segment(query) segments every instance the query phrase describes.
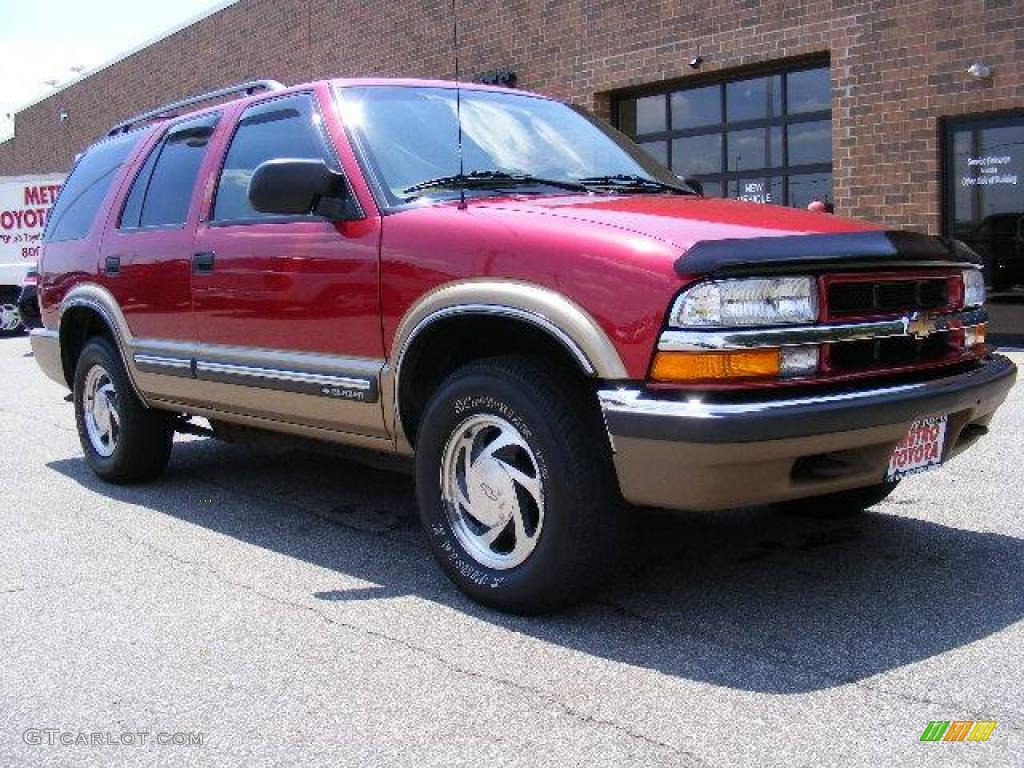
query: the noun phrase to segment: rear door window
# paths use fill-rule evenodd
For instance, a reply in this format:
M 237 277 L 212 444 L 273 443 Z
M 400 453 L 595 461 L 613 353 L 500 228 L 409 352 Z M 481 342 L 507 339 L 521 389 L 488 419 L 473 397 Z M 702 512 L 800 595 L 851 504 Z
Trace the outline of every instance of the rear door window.
M 123 209 L 119 226 L 123 229 L 157 227 L 181 227 L 185 223 L 199 170 L 206 153 L 208 142 L 220 115 L 208 115 L 177 124 L 171 128 L 163 139 L 151 152 L 134 182 Z
M 145 132 L 137 131 L 106 139 L 90 147 L 77 162 L 60 193 L 48 220 L 44 235 L 44 242 L 58 242 L 82 239 L 88 234 L 99 209 L 117 176 L 120 169 Z
M 302 159 L 321 159 L 335 165 L 320 126 L 320 118 L 311 95 L 299 94 L 253 105 L 243 112 L 225 157 L 215 199 L 213 220 L 223 222 L 282 218 L 278 215 L 257 212 L 250 204 L 248 197 L 249 183 L 257 167 L 268 160 L 283 158 Z

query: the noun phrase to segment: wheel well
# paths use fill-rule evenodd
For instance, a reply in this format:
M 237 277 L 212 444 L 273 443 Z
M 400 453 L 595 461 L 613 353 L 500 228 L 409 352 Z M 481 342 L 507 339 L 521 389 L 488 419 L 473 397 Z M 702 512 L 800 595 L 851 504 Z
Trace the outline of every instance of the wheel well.
M 490 357 L 520 355 L 540 359 L 557 371 L 567 380 L 582 386 L 588 377 L 577 358 L 562 341 L 546 330 L 525 320 L 491 315 L 460 315 L 436 320 L 416 336 L 400 361 L 401 368 L 398 374 L 398 403 L 401 425 L 409 442 L 414 445 L 420 420 L 432 395 L 448 375 L 469 362 Z
M 60 326 L 60 346 L 64 375 L 69 387 L 73 387 L 75 369 L 78 359 L 88 340 L 96 336 L 105 336 L 114 341 L 113 331 L 104 317 L 96 309 L 79 306 L 68 309 L 63 315 Z

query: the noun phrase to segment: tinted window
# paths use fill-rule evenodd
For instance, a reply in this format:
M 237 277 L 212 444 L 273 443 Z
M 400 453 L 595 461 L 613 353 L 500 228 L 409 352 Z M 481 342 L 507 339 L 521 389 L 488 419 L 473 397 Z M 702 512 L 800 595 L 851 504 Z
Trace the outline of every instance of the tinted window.
M 720 171 L 722 160 L 722 136 L 719 132 L 675 139 L 673 143 L 673 170 L 680 176 L 689 176 Z
M 88 149 L 75 166 L 65 184 L 49 217 L 44 236 L 45 241 L 52 242 L 80 239 L 87 234 L 98 211 L 121 167 L 142 136 L 143 132 L 134 132 L 107 139 Z
M 831 106 L 830 68 L 815 69 L 791 72 L 787 74 L 787 92 L 788 112 L 794 113 L 829 110 Z
M 827 163 L 831 161 L 831 120 L 790 125 L 788 129 L 788 141 L 789 161 L 791 165 L 822 163 Z
M 706 193 L 781 204 L 805 205 L 808 199 L 828 201 L 831 195 L 831 87 L 829 66 L 818 66 L 679 89 L 665 95 L 669 104 L 667 127 L 654 135 L 640 131 L 640 110 L 646 108 L 650 114 L 649 125 L 658 117 L 659 96 L 628 96 L 617 101 L 615 111 L 621 129 L 646 147 L 658 146 L 660 151 L 667 140 L 669 166 L 678 176 L 695 178 L 703 184 Z
M 677 130 L 700 127 L 707 125 L 718 124 L 722 123 L 721 94 L 719 86 L 707 86 L 678 92 L 671 94 L 671 111 L 672 129 Z
M 662 165 L 668 165 L 668 143 L 664 141 L 654 141 L 650 142 L 642 142 L 638 144 L 645 152 Z
M 231 220 L 269 218 L 277 215 L 260 213 L 251 207 L 248 197 L 249 182 L 258 166 L 268 160 L 282 158 L 331 160 L 318 125 L 318 119 L 310 96 L 300 95 L 275 100 L 255 105 L 243 113 L 226 156 L 218 185 L 213 219 L 222 221 Z
M 726 84 L 726 116 L 729 122 L 763 119 L 781 114 L 781 75 L 733 82 Z
M 173 126 L 158 147 L 153 150 L 136 178 L 121 217 L 121 227 L 182 226 L 185 221 L 199 169 L 205 154 L 208 139 L 217 121 L 217 116 L 205 116 Z
M 121 214 L 119 228 L 133 228 L 139 226 L 142 208 L 152 171 L 160 152 L 161 146 L 159 142 L 150 152 L 146 160 L 135 179 Z
M 737 171 L 776 167 L 782 165 L 782 154 L 781 127 L 757 128 L 731 132 L 727 135 L 728 151 L 728 170 Z

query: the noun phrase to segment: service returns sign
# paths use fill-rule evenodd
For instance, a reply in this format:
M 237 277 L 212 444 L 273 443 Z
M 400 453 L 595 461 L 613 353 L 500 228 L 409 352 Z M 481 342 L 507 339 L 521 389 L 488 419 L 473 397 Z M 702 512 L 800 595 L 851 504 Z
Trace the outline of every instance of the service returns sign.
M 0 264 L 31 263 L 38 259 L 41 240 L 47 217 L 55 201 L 65 176 L 59 175 L 48 175 L 9 177 L 0 176 Z

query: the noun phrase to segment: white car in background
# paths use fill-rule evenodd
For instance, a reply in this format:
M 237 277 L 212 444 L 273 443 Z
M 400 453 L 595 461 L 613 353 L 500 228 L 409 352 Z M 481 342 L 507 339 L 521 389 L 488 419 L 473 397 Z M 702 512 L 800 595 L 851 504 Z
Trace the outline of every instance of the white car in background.
M 32 264 L 28 262 L 9 264 L 0 264 L 0 335 L 6 336 L 20 333 L 24 330 L 18 305 L 23 283 Z
M 46 219 L 64 180 L 63 174 L 0 177 L 0 336 L 20 333 L 24 330 L 18 303 L 26 276 L 36 262 Z

